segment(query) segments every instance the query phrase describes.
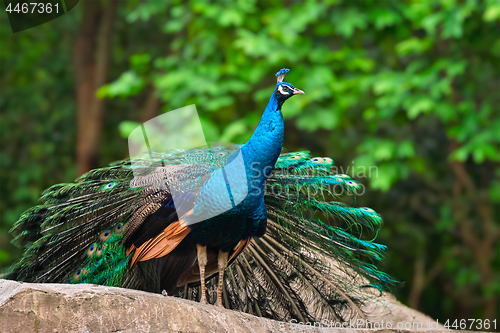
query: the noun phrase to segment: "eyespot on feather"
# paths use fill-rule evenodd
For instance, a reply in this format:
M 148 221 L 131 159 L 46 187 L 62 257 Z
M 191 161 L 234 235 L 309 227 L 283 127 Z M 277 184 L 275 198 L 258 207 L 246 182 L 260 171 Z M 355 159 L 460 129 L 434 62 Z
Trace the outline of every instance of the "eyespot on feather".
M 114 232 L 117 235 L 122 235 L 124 230 L 123 224 L 121 223 L 120 223 L 115 227 Z
M 73 276 L 73 280 L 76 281 L 78 281 L 81 277 L 82 270 L 80 268 Z
M 103 186 L 102 189 L 103 190 L 108 190 L 116 186 L 117 183 L 116 182 L 112 182 L 110 183 L 109 183 Z
M 112 235 L 112 233 L 108 230 L 104 231 L 100 234 L 100 240 L 103 242 L 107 241 Z
M 351 177 L 345 174 L 338 174 L 336 175 L 335 176 L 335 177 L 340 178 L 349 178 Z
M 95 254 L 96 249 L 97 245 L 95 243 L 91 245 L 87 251 L 87 256 L 91 257 L 92 256 Z
M 101 257 L 102 253 L 103 247 L 102 245 L 99 245 L 96 250 L 96 255 L 97 257 Z

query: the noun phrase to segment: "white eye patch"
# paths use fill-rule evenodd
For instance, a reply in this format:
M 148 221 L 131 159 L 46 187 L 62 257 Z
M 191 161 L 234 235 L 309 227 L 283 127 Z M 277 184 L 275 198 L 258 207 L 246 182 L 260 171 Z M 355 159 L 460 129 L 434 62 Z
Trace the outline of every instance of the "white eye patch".
M 290 94 L 290 89 L 288 92 L 284 91 L 283 86 L 279 85 L 281 86 L 278 86 L 278 89 L 281 94 L 286 95 Z

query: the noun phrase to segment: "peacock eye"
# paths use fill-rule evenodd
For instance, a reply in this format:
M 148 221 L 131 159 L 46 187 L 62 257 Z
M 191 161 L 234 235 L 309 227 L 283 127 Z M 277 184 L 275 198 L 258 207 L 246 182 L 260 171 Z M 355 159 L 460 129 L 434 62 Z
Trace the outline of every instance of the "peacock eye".
M 114 188 L 112 187 L 116 186 L 116 182 L 113 182 L 109 183 L 103 186 L 102 189 L 106 190 L 109 189 Z
M 279 92 L 283 95 L 287 95 L 291 94 L 289 92 L 290 88 L 284 85 L 281 85 L 279 86 L 278 87 Z
M 109 231 L 105 231 L 101 233 L 100 237 L 101 241 L 105 242 L 106 241 L 111 237 L 111 232 Z

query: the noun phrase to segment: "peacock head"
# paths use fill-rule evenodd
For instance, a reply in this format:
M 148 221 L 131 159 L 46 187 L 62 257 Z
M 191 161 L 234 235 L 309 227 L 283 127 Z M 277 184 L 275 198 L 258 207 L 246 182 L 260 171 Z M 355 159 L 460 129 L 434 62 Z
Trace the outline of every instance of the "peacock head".
M 300 94 L 304 94 L 304 91 L 294 87 L 291 83 L 283 82 L 284 77 L 290 70 L 286 68 L 284 68 L 282 69 L 276 73 L 277 79 L 277 83 L 275 93 L 277 100 L 281 103 L 282 103 L 289 98 L 294 95 Z

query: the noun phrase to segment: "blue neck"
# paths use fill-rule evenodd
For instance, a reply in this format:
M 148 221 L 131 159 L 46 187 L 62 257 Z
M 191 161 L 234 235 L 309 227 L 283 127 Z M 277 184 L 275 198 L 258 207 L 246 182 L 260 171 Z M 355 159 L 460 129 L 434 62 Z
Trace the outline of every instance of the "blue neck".
M 274 92 L 273 93 L 260 121 L 258 126 L 250 139 L 241 149 L 247 172 L 248 180 L 252 179 L 255 187 L 262 189 L 281 152 L 284 135 L 284 124 L 281 109 L 282 103 L 278 102 Z

